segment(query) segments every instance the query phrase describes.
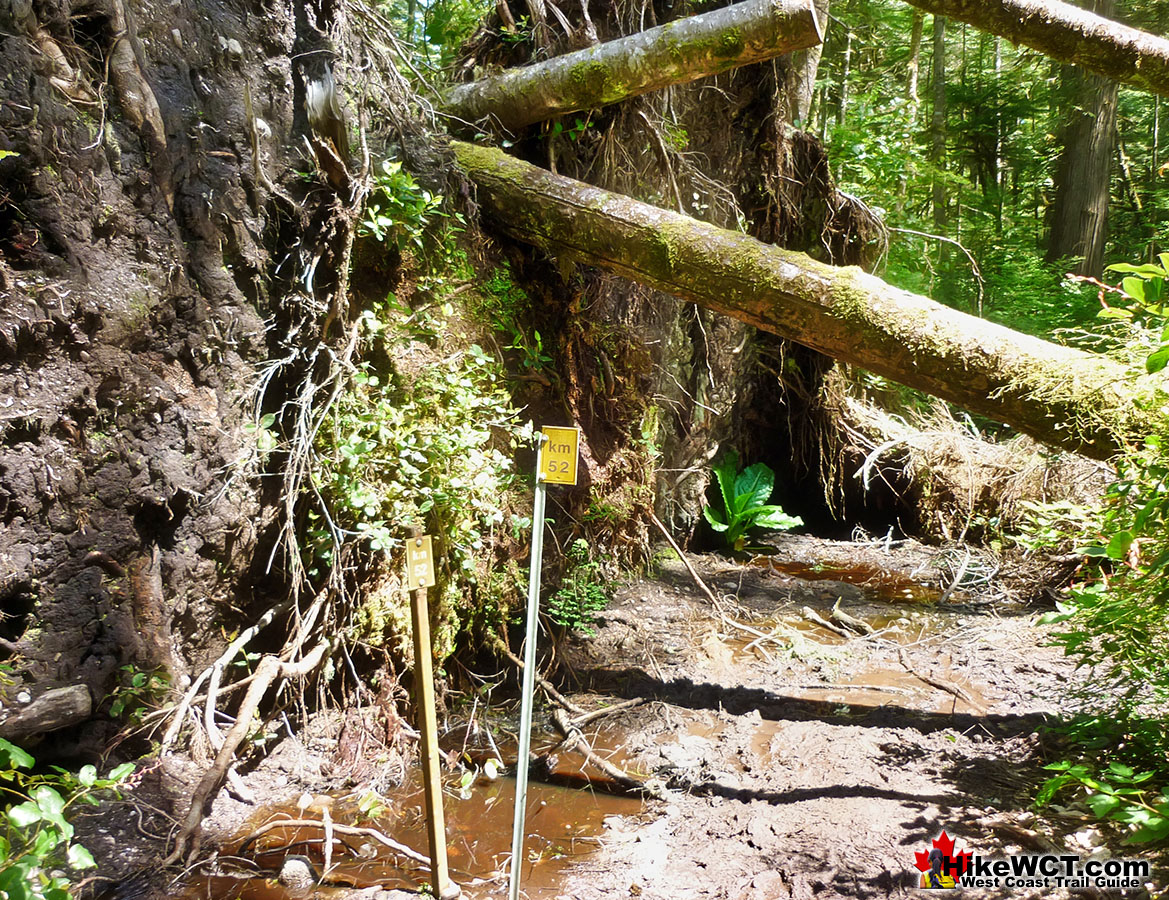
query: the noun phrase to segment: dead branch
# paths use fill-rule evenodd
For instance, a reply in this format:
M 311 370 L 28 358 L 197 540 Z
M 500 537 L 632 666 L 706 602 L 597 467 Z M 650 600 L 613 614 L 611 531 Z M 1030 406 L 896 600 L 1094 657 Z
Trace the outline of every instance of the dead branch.
M 847 629 L 824 618 L 809 607 L 805 606 L 801 610 L 801 614 L 805 619 L 847 640 L 851 640 L 857 636 Z
M 534 676 L 536 682 L 547 694 L 556 703 L 575 716 L 583 716 L 589 714 L 585 710 L 575 705 L 556 690 L 540 673 L 536 672 Z M 496 649 L 508 658 L 521 672 L 524 668 L 524 662 L 512 653 L 508 647 L 500 639 L 496 638 Z
M 588 763 L 615 782 L 636 792 L 659 799 L 665 796 L 659 787 L 635 777 L 608 762 L 594 752 L 581 731 L 569 721 L 562 710 L 553 710 L 551 719 L 564 740 L 560 745 L 567 750 L 578 752 L 583 755 Z
M 982 704 L 968 692 L 956 684 L 950 683 L 921 672 L 914 668 L 910 662 L 904 648 L 898 648 L 898 658 L 902 666 L 912 675 L 927 684 L 961 699 L 984 714 L 986 711 Z
M 376 841 L 397 853 L 429 868 L 430 858 L 372 828 L 346 825 L 332 822 L 331 829 L 335 834 L 366 837 Z M 279 828 L 289 828 L 320 829 L 324 831 L 326 827 L 324 821 L 309 819 L 288 819 L 270 822 L 253 831 L 243 842 L 237 852 L 240 856 L 244 855 L 251 844 L 265 834 Z
M 253 716 L 272 683 L 278 678 L 288 679 L 307 676 L 319 665 L 330 643 L 324 640 L 297 663 L 284 662 L 275 656 L 266 656 L 260 661 L 255 674 L 255 680 L 249 688 L 238 710 L 235 723 L 227 734 L 212 766 L 204 775 L 195 790 L 185 819 L 172 851 L 162 865 L 170 865 L 183 857 L 197 833 L 205 814 L 205 808 L 221 785 L 234 758 L 235 751 L 244 740 L 252 726 Z

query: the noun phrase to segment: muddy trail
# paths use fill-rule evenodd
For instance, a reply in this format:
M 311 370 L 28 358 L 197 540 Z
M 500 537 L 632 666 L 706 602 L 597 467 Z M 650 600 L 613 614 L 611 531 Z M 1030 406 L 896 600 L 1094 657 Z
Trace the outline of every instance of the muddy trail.
M 576 712 L 593 711 L 581 729 L 598 755 L 646 783 L 653 797 L 634 798 L 559 741 L 548 722 L 567 715 L 552 703 L 537 710 L 539 757 L 529 798 L 524 891 L 529 900 L 599 900 L 607 898 L 764 900 L 901 895 L 918 887 L 917 857 L 943 831 L 976 854 L 1064 852 L 1086 856 L 1134 856 L 1098 830 L 1083 809 L 1053 805 L 1037 816 L 1030 808 L 1050 747 L 1044 723 L 1067 710 L 1076 673 L 1035 623 L 1041 609 L 1014 601 L 993 564 L 965 551 L 944 551 L 910 542 L 833 542 L 785 535 L 754 559 L 737 561 L 714 555 L 690 557 L 694 574 L 676 557 L 662 562 L 655 577 L 623 585 L 591 636 L 566 638 L 555 649 L 555 680 Z M 337 726 L 322 720 L 295 739 L 287 739 L 244 782 L 255 796 L 245 804 L 225 790 L 205 827 L 221 846 L 220 858 L 155 893 L 193 898 L 406 897 L 427 879 L 424 867 L 361 832 L 338 836 L 329 874 L 314 885 L 312 876 L 322 869 L 321 827 L 288 828 L 273 822 L 322 818 L 309 796 L 346 781 L 333 764 Z M 449 727 L 443 743 L 448 763 L 446 813 L 452 871 L 468 900 L 505 897 L 514 784 L 491 760 L 515 760 L 512 703 L 475 704 Z M 373 829 L 419 852 L 426 849 L 417 775 L 406 767 L 403 784 L 375 801 L 360 787 L 328 793 L 331 821 Z M 290 856 L 310 872 L 299 889 L 285 867 L 283 886 L 275 878 Z M 1068 889 L 1011 890 L 1011 896 L 1069 896 Z M 1149 886 L 1166 883 L 1159 864 Z

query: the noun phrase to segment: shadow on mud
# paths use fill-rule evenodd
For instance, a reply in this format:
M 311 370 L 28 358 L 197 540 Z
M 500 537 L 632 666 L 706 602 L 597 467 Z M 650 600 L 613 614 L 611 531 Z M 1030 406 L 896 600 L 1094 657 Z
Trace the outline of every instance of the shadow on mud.
M 926 712 L 892 704 L 868 708 L 787 696 L 756 688 L 729 686 L 680 678 L 664 681 L 639 668 L 615 669 L 582 669 L 574 673 L 589 689 L 606 692 L 624 699 L 644 698 L 696 710 L 724 711 L 733 715 L 743 715 L 757 710 L 762 719 L 778 721 L 800 721 L 817 720 L 833 724 L 895 728 L 912 728 L 924 733 L 949 729 L 959 731 L 980 727 L 1000 738 L 1033 733 L 1041 726 L 1050 723 L 1051 717 L 1040 712 L 1017 715 Z

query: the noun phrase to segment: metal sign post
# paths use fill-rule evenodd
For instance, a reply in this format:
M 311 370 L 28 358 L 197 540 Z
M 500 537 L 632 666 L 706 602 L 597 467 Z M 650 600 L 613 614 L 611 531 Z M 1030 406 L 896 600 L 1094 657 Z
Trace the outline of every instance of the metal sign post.
M 434 695 L 432 653 L 426 588 L 435 582 L 431 537 L 417 534 L 407 540 L 407 585 L 411 595 L 415 665 L 415 699 L 417 726 L 420 736 L 420 746 L 429 850 L 431 862 L 431 889 L 438 900 L 454 900 L 462 894 L 460 888 L 449 879 L 447 861 L 445 827 L 438 753 L 437 730 Z
M 516 770 L 516 790 L 509 891 L 509 900 L 519 900 L 525 831 L 526 807 L 536 664 L 536 651 L 547 483 L 575 484 L 577 479 L 577 463 L 580 428 L 562 428 L 544 427 L 541 433 L 537 457 L 529 586 L 527 610 L 519 740 Z

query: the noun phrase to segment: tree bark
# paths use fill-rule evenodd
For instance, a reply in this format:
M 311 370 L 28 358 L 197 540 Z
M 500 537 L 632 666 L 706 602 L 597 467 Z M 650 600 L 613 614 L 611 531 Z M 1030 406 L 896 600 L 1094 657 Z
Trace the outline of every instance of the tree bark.
M 513 130 L 569 112 L 597 108 L 672 84 L 686 82 L 819 44 L 822 34 L 812 0 L 751 0 L 671 23 L 455 88 L 448 96 L 444 112 L 471 123 L 491 118 L 505 129 Z
M 1063 132 L 1063 147 L 1055 174 L 1055 194 L 1046 257 L 1050 261 L 1074 257 L 1076 274 L 1097 278 L 1102 275 L 1110 196 L 1112 163 L 1115 148 L 1118 90 L 1117 82 L 1071 66 L 1064 66 L 1061 75 L 1066 122 Z M 1097 0 L 1092 6 L 1098 12 L 1111 13 L 1116 5 L 1110 0 Z
M 1150 398 L 1155 381 L 1136 377 L 1112 360 L 1024 335 L 891 286 L 855 267 L 836 268 L 801 255 L 542 170 L 493 149 L 455 142 L 457 160 L 477 186 L 480 204 L 506 234 L 550 252 L 600 267 L 706 307 L 1001 421 L 1046 443 L 1104 458 L 1145 433 L 1147 415 L 1138 402 Z
M 948 223 L 948 203 L 946 185 L 943 175 L 946 163 L 946 114 L 947 106 L 945 48 L 946 18 L 935 14 L 933 25 L 932 83 L 933 105 L 931 125 L 931 146 L 930 159 L 934 168 L 932 196 L 933 228 L 939 235 L 944 234 Z M 941 253 L 945 252 L 944 244 Z
M 910 5 L 937 15 L 950 17 L 1036 50 L 1058 61 L 1079 66 L 1111 79 L 1169 97 L 1169 39 L 1124 25 L 1058 0 L 906 0 Z

